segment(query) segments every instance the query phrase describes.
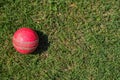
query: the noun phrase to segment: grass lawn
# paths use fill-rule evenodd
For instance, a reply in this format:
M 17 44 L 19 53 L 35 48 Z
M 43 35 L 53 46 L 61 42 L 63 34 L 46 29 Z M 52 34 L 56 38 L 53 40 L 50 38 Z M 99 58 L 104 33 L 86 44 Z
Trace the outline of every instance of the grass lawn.
M 120 80 L 120 0 L 0 0 L 0 80 Z M 25 55 L 20 54 L 13 48 L 12 41 L 12 37 L 15 31 L 21 27 L 29 27 L 36 30 L 40 33 L 40 45 L 38 49 L 33 54 Z

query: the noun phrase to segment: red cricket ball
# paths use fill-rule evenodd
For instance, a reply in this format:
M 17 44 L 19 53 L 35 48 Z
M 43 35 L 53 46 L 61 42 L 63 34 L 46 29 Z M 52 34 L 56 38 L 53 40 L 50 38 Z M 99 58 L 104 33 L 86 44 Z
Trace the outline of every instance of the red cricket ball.
M 12 41 L 13 43 L 14 48 L 20 53 L 23 54 L 27 54 L 31 53 L 36 50 L 37 47 L 39 42 L 39 38 L 36 32 L 32 29 L 23 27 L 23 28 L 18 29 L 14 34 L 13 37 Z

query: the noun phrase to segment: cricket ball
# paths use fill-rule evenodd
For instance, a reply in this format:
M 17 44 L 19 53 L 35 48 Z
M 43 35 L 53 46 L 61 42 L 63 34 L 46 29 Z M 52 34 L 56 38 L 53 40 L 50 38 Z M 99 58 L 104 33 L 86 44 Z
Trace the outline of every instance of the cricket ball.
M 12 41 L 14 47 L 19 53 L 23 54 L 27 54 L 31 53 L 35 51 L 37 47 L 39 42 L 39 38 L 37 34 L 33 29 L 29 28 L 25 28 L 25 27 L 19 29 L 14 33 Z

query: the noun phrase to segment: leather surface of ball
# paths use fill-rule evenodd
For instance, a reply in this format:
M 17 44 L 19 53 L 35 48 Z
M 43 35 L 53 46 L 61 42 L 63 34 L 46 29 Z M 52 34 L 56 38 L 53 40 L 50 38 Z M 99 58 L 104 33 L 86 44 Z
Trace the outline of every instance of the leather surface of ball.
M 31 53 L 35 51 L 39 43 L 39 38 L 37 34 L 33 29 L 29 28 L 25 28 L 25 27 L 19 29 L 14 33 L 12 41 L 13 43 L 14 48 L 20 53 L 23 54 L 27 54 Z

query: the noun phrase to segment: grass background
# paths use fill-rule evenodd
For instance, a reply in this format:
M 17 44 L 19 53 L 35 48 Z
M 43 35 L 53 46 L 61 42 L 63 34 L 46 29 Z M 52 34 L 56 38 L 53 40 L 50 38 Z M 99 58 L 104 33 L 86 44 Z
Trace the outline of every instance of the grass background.
M 0 80 L 120 80 L 120 0 L 0 0 Z M 41 52 L 35 52 L 35 55 L 32 54 L 28 55 L 22 55 L 15 51 L 12 45 L 12 37 L 15 31 L 19 28 L 24 26 L 32 28 L 39 31 L 43 32 L 48 38 L 48 42 L 50 45 L 48 46 L 42 43 L 42 49 L 46 46 L 49 48 Z

